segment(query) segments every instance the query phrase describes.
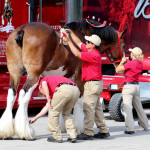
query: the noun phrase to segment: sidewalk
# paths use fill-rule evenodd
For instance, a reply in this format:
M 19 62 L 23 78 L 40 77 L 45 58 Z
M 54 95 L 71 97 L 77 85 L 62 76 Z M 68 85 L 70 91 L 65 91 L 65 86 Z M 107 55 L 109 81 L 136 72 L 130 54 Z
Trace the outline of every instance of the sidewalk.
M 53 143 L 47 142 L 47 138 L 48 138 L 50 134 L 48 130 L 48 120 L 47 116 L 45 116 L 41 118 L 36 122 L 32 125 L 35 130 L 37 139 L 34 141 L 30 141 L 20 140 L 17 136 L 16 138 L 15 136 L 13 140 L 0 140 L 0 150 L 51 150 L 149 150 L 150 148 L 150 131 L 143 131 L 143 129 L 138 126 L 137 120 L 136 118 L 135 125 L 135 129 L 136 133 L 132 135 L 128 135 L 124 134 L 125 126 L 124 127 L 124 122 L 117 122 L 113 120 L 110 120 L 109 115 L 108 113 L 105 113 L 106 123 L 109 126 L 110 130 L 110 134 L 111 136 L 107 139 L 101 139 L 89 141 L 77 141 L 77 143 L 70 143 L 66 142 L 68 136 L 65 132 L 63 135 L 64 139 L 64 143 Z M 98 129 L 95 128 L 95 132 L 98 132 Z M 150 119 L 150 111 L 148 111 L 149 113 L 148 115 Z M 150 125 L 150 120 L 149 123 Z

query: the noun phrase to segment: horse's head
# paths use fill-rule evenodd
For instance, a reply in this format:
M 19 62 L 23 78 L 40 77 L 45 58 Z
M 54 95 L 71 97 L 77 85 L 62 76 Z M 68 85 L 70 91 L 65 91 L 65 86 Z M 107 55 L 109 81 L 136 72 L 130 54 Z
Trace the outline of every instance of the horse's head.
M 125 43 L 123 39 L 123 35 L 126 33 L 127 29 L 126 29 L 122 32 L 120 32 L 116 31 L 116 33 L 117 37 L 115 41 L 111 42 L 110 44 L 106 44 L 104 43 L 108 43 L 104 41 L 103 40 L 100 48 L 100 51 L 104 51 L 107 55 L 111 62 L 113 62 L 116 67 L 120 62 L 123 56 L 124 58 L 125 54 L 124 52 L 125 44 Z
M 124 55 L 124 50 L 125 44 L 123 39 L 123 35 L 126 33 L 127 29 L 122 32 L 119 32 L 114 29 L 114 28 L 109 25 L 108 26 L 106 21 L 105 20 L 102 24 L 93 20 L 86 20 L 89 25 L 90 30 L 91 34 L 95 34 L 99 35 L 102 41 L 101 46 L 100 44 L 99 51 L 101 52 L 105 52 L 110 60 L 112 62 L 116 65 L 118 65 Z M 87 27 L 86 30 L 87 32 L 84 34 L 88 34 L 89 32 L 89 31 Z
M 89 20 L 85 20 L 78 22 L 72 22 L 66 25 L 68 27 L 80 38 L 82 42 L 85 42 L 84 36 L 86 35 L 90 35 L 95 34 L 99 36 L 101 38 L 102 42 L 99 48 L 99 50 L 101 53 L 104 52 L 106 53 L 110 60 L 111 61 L 116 65 L 120 62 L 124 54 L 124 50 L 125 44 L 123 38 L 123 36 L 126 31 L 120 32 L 116 31 L 113 27 L 109 26 L 105 20 L 102 24 L 93 20 L 91 20 L 87 19 Z

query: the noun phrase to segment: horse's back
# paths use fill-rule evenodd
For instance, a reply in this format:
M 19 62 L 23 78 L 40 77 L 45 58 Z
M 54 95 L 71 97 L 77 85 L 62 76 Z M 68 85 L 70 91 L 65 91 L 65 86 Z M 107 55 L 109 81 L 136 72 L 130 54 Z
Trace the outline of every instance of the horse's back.
M 39 44 L 38 42 L 45 44 L 46 43 L 50 43 L 48 42 L 53 43 L 51 42 L 57 43 L 53 41 L 58 41 L 57 38 L 57 36 L 54 30 L 48 25 L 43 23 L 38 23 L 34 22 L 32 23 L 25 24 L 19 27 L 14 31 L 11 33 L 8 39 L 6 44 L 8 44 L 5 46 L 9 46 L 10 42 L 12 44 L 18 43 L 16 43 L 16 39 L 18 35 L 18 32 L 23 31 L 24 33 L 23 38 L 23 42 L 30 42 L 27 44 L 31 45 L 37 43 L 35 44 Z
M 21 55 L 21 47 L 18 46 L 15 39 L 16 39 L 17 35 L 17 32 L 22 28 L 24 28 L 22 27 L 26 25 L 22 25 L 23 26 L 19 27 L 10 34 L 7 40 L 6 45 L 6 53 L 7 63 L 8 69 L 12 67 L 11 66 L 18 64 L 22 64 Z
M 25 68 L 27 69 L 30 64 L 31 67 L 31 65 L 39 67 L 46 67 L 48 63 L 52 58 L 55 52 L 55 50 L 58 44 L 58 38 L 55 32 L 51 27 L 46 24 L 40 23 L 28 23 L 30 24 L 26 24 L 19 27 L 14 31 L 12 32 L 7 41 L 6 46 L 7 59 L 8 63 L 13 61 L 13 60 L 17 63 L 22 63 Z M 20 45 L 16 42 L 19 41 L 19 39 L 22 44 L 23 45 Z M 21 37 L 20 35 L 21 32 Z M 14 60 L 16 60 L 17 58 L 17 61 Z
M 40 53 L 40 54 L 45 56 L 46 58 L 48 55 L 52 55 L 54 50 L 56 49 L 58 42 L 57 36 L 54 30 L 49 26 L 45 24 L 39 23 L 29 23 L 31 24 L 27 24 L 27 26 L 25 26 L 23 30 L 24 30 L 23 45 L 22 50 L 24 54 L 24 55 L 29 52 L 30 52 L 30 56 L 31 55 L 35 53 Z
M 52 35 L 55 35 L 56 34 L 54 30 L 55 29 L 52 29 L 49 25 L 42 23 L 37 23 L 33 22 L 33 23 L 26 24 L 22 26 L 21 26 L 15 30 L 19 31 L 21 29 L 22 31 L 23 29 L 26 34 L 26 36 L 32 36 L 30 35 L 34 36 L 37 36 L 39 38 L 43 38 L 44 35 L 46 39 L 47 38 Z

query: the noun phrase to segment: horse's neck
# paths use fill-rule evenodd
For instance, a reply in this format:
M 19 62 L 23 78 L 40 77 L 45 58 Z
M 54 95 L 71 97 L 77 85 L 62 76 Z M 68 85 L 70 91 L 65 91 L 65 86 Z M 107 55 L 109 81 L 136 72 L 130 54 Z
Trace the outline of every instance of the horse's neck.
M 61 38 L 60 32 L 56 31 L 55 31 L 57 35 L 58 40 L 62 39 Z
M 102 41 L 102 42 L 99 48 L 100 53 L 102 53 L 110 49 L 110 44 L 106 44 L 106 43 Z
M 49 63 L 46 68 L 46 71 L 54 70 L 60 68 L 58 67 L 62 67 L 65 63 L 65 62 L 68 57 L 68 52 L 66 48 L 63 44 L 61 40 L 60 33 L 58 32 L 56 32 L 57 36 L 57 42 L 58 42 L 56 50 L 55 48 L 55 53 L 52 59 Z
M 101 53 L 107 51 L 109 51 L 113 49 L 117 46 L 117 41 L 115 42 L 108 43 L 107 41 L 103 40 L 102 41 L 102 42 L 100 46 L 99 50 Z

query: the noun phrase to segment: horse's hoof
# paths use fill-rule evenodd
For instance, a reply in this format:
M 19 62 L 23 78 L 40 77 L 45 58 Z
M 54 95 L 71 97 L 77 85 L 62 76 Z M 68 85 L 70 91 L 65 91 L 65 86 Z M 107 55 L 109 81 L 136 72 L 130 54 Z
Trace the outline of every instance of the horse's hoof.
M 6 138 L 6 140 L 13 140 L 13 138 Z
M 21 140 L 32 141 L 36 140 L 36 138 L 34 139 L 29 139 L 21 138 Z
M 0 138 L 0 140 L 13 140 L 13 138 Z
M 27 140 L 25 138 L 21 138 L 21 140 Z
M 35 141 L 36 139 L 37 138 L 28 140 L 29 141 Z

